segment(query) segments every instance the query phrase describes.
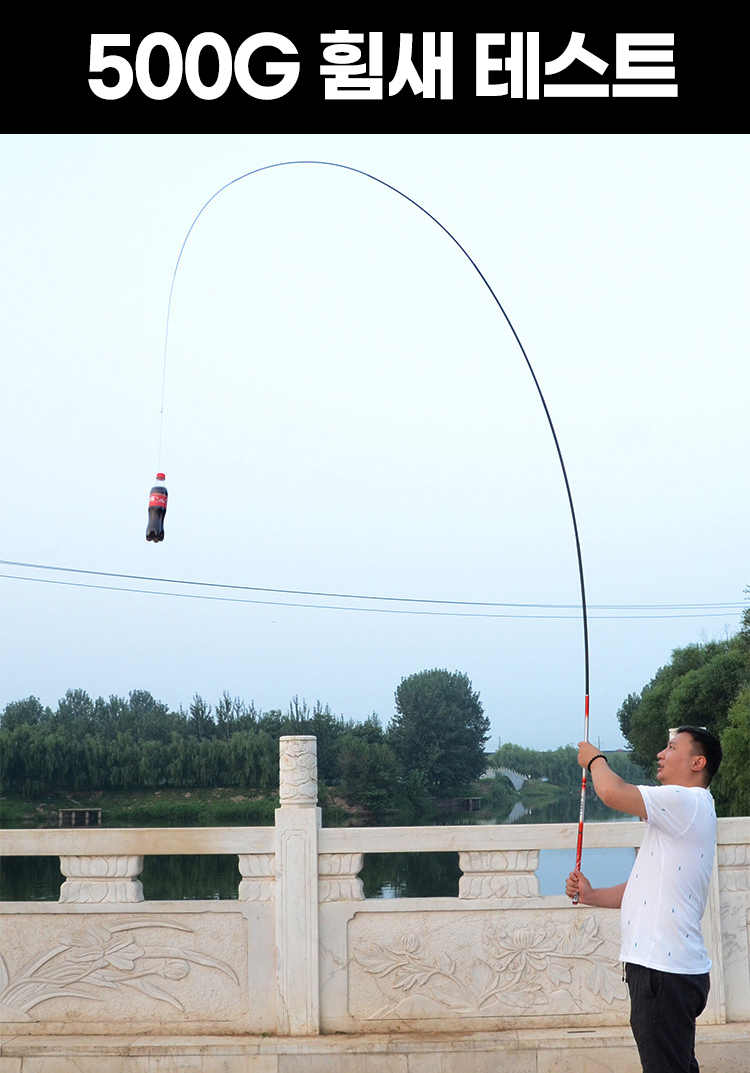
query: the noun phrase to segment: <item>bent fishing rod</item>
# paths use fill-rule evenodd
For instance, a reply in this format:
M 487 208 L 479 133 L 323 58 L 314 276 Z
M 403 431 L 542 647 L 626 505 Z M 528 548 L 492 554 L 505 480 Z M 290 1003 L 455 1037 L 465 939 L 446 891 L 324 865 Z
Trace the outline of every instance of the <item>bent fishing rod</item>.
M 522 354 L 534 384 L 546 416 L 562 472 L 572 521 L 579 575 L 581 601 L 584 659 L 584 741 L 589 742 L 589 706 L 590 694 L 588 621 L 583 564 L 577 519 L 569 480 L 561 448 L 548 406 L 537 377 L 527 353 L 504 307 L 484 274 L 465 248 L 448 228 L 418 202 L 396 187 L 370 173 L 346 164 L 322 160 L 289 160 L 261 166 L 238 176 L 222 186 L 207 200 L 195 217 L 186 234 L 179 252 L 172 277 L 167 310 L 164 351 L 159 441 L 159 469 L 161 469 L 161 453 L 170 315 L 176 277 L 189 237 L 203 213 L 217 197 L 231 186 L 260 173 L 280 168 L 301 166 L 319 166 L 338 169 L 362 176 L 390 190 L 412 204 L 437 225 L 454 243 L 470 263 L 486 287 L 510 329 Z M 576 851 L 576 870 L 581 870 L 587 782 L 587 774 L 585 766 L 582 770 L 582 781 Z M 578 902 L 577 895 L 572 901 Z

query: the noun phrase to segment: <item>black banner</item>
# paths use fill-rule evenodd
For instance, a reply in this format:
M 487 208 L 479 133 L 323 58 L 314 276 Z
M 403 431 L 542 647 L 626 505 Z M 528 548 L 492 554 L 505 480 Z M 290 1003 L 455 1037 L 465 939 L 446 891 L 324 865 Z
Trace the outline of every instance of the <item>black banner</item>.
M 740 61 L 731 42 L 714 41 L 700 28 L 659 32 L 642 25 L 641 31 L 473 31 L 237 30 L 198 31 L 176 30 L 106 34 L 81 33 L 67 29 L 43 37 L 26 30 L 27 47 L 5 63 L 6 83 L 24 87 L 24 106 L 13 111 L 16 129 L 127 132 L 373 132 L 475 133 L 732 132 L 744 129 L 739 86 Z

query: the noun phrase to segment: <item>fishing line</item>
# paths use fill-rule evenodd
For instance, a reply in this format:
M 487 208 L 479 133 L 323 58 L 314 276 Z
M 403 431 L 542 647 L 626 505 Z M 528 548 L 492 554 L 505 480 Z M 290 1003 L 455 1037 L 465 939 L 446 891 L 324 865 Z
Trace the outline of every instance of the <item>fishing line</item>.
M 532 378 L 545 413 L 560 464 L 569 505 L 575 542 L 581 597 L 584 661 L 584 692 L 585 696 L 584 741 L 589 741 L 589 651 L 588 622 L 583 564 L 577 520 L 568 476 L 557 434 L 541 387 L 526 351 L 506 311 L 486 277 L 461 243 L 442 223 L 418 202 L 394 186 L 370 173 L 352 166 L 329 161 L 313 160 L 292 160 L 266 165 L 246 172 L 220 187 L 204 204 L 190 225 L 178 255 L 170 287 L 165 334 L 159 444 L 159 470 L 161 470 L 161 455 L 170 314 L 176 276 L 187 242 L 198 220 L 209 205 L 226 189 L 251 176 L 277 168 L 302 165 L 332 167 L 361 175 L 391 190 L 416 207 L 437 225 L 458 247 L 473 267 L 487 288 L 516 340 Z M 580 867 L 585 809 L 586 773 L 583 769 L 576 866 Z

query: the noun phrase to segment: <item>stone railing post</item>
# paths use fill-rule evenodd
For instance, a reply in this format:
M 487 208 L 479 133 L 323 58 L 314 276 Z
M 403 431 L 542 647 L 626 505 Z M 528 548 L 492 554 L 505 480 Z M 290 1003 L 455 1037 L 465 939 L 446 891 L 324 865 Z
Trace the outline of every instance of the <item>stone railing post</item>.
M 60 856 L 60 868 L 66 879 L 61 888 L 59 902 L 80 904 L 89 903 L 136 903 L 144 900 L 142 884 L 138 878 L 143 869 L 144 857 L 134 855 L 66 856 Z
M 278 1031 L 280 1035 L 304 1036 L 318 1034 L 320 1026 L 318 953 L 318 833 L 321 823 L 321 813 L 317 805 L 317 744 L 314 736 L 289 736 L 280 738 L 280 807 L 276 812 L 276 924 Z
M 539 850 L 507 850 L 503 851 L 476 851 L 460 852 L 459 858 L 462 875 L 459 884 L 459 898 L 468 900 L 494 898 L 528 898 L 539 897 L 540 891 L 539 881 L 535 873 L 539 863 Z
M 238 901 L 269 902 L 275 900 L 275 858 L 273 854 L 238 854 L 239 870 L 243 878 L 239 886 Z
M 364 861 L 364 853 L 340 853 L 330 854 L 322 853 L 319 858 L 319 899 L 321 903 L 341 901 L 365 901 L 363 882 L 359 877 Z
M 750 977 L 747 970 L 750 959 L 750 837 L 750 827 L 744 827 L 744 836 L 738 832 L 736 841 L 725 841 L 717 847 L 718 898 L 720 913 L 722 968 L 726 1019 L 731 1022 L 747 1022 L 750 1018 Z M 736 820 L 719 820 L 720 824 L 736 824 Z M 715 973 L 712 967 L 712 990 Z

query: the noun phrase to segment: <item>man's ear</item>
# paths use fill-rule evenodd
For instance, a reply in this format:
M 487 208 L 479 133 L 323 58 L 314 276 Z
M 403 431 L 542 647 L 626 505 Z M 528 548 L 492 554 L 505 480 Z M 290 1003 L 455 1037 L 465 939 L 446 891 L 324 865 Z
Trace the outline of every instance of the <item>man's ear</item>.
M 691 769 L 696 772 L 704 771 L 707 763 L 707 758 L 701 754 L 697 754 L 693 756 L 691 764 Z

